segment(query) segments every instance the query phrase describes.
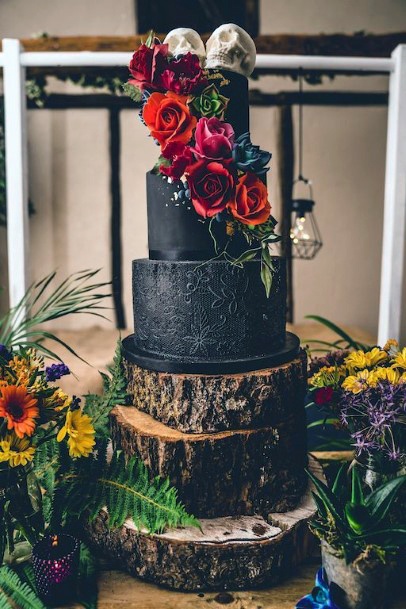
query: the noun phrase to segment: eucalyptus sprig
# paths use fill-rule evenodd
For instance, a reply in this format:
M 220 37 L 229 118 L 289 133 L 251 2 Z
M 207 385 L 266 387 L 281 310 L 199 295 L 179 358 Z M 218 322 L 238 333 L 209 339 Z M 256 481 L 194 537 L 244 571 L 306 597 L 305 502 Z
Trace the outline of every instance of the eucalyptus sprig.
M 57 286 L 53 288 L 53 282 L 56 276 L 56 272 L 51 273 L 36 283 L 32 284 L 18 304 L 7 312 L 0 320 L 0 343 L 10 349 L 14 347 L 34 348 L 52 358 L 61 359 L 54 351 L 44 346 L 43 341 L 47 339 L 61 345 L 77 357 L 80 357 L 67 343 L 53 333 L 43 329 L 43 324 L 69 315 L 80 314 L 91 314 L 106 319 L 100 311 L 109 309 L 101 303 L 112 294 L 104 291 L 111 282 L 93 282 L 100 270 L 84 270 L 70 275 Z

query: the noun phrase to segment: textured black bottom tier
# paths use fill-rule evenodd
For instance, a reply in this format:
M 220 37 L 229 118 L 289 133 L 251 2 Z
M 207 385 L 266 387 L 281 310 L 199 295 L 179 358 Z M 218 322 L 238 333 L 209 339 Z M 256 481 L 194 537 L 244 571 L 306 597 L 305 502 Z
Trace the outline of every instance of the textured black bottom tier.
M 128 361 L 146 369 L 161 372 L 192 374 L 230 374 L 265 369 L 285 363 L 292 360 L 298 355 L 300 348 L 300 341 L 297 336 L 287 331 L 283 346 L 272 353 L 267 355 L 233 360 L 207 360 L 201 359 L 190 362 L 186 362 L 181 359 L 159 357 L 159 356 L 142 351 L 136 346 L 135 339 L 135 335 L 131 335 L 125 338 L 122 344 L 124 357 Z
M 133 287 L 134 335 L 126 347 L 130 356 L 139 358 L 133 362 L 156 370 L 206 372 L 217 370 L 223 372 L 227 370 L 246 371 L 274 365 L 296 355 L 298 346 L 296 338 L 286 338 L 286 280 L 285 259 L 278 257 L 273 257 L 274 268 L 272 286 L 268 298 L 260 277 L 261 263 L 258 259 L 247 262 L 241 268 L 224 260 L 210 260 L 205 262 L 187 261 L 169 261 L 142 259 L 133 261 Z

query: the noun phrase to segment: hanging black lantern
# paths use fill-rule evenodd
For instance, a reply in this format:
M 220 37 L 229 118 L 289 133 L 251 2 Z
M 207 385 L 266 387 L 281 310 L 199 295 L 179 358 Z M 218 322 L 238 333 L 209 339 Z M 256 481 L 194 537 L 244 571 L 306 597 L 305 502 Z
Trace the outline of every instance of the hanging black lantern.
M 312 185 L 311 181 L 303 176 L 303 117 L 302 94 L 302 75 L 300 72 L 299 77 L 299 91 L 300 95 L 299 104 L 299 177 L 293 182 L 292 191 L 292 198 L 290 206 L 291 215 L 290 230 L 290 238 L 292 242 L 292 257 L 309 260 L 314 258 L 322 246 L 321 234 L 314 215 L 314 210 L 315 202 L 313 196 Z M 309 198 L 299 198 L 294 196 L 295 186 L 300 182 L 309 188 Z
M 291 221 L 290 236 L 292 243 L 292 257 L 309 260 L 313 259 L 322 246 L 321 235 L 313 211 L 315 204 L 312 193 L 312 189 L 310 181 L 300 176 L 294 183 L 302 182 L 309 187 L 309 198 L 293 198 L 291 202 Z

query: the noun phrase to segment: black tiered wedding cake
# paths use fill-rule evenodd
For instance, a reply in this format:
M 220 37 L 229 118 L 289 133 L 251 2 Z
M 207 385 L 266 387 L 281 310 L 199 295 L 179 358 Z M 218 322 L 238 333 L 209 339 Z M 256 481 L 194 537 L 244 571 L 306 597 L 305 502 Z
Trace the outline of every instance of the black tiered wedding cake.
M 103 543 L 126 564 L 131 573 L 175 588 L 196 589 L 252 586 L 277 581 L 300 554 L 296 546 L 301 523 L 309 516 L 308 503 L 304 504 L 306 453 L 304 399 L 306 384 L 306 355 L 299 347 L 299 339 L 285 330 L 286 278 L 284 260 L 269 253 L 277 238 L 266 186 L 266 171 L 271 155 L 252 144 L 249 133 L 248 77 L 256 60 L 252 41 L 242 29 L 230 24 L 217 29 L 207 43 L 207 58 L 203 64 L 201 47 L 189 30 L 174 30 L 163 45 L 154 40 L 135 51 L 130 67 L 132 84 L 142 97 L 141 117 L 160 149 L 158 164 L 147 175 L 149 258 L 133 261 L 134 333 L 122 342 L 133 407 L 117 407 L 112 414 L 112 441 L 128 455 L 137 454 L 148 466 L 152 474 L 169 478 L 186 508 L 201 520 L 202 531 L 176 530 L 147 538 L 138 530 L 105 534 Z M 185 54 L 181 36 L 193 47 Z

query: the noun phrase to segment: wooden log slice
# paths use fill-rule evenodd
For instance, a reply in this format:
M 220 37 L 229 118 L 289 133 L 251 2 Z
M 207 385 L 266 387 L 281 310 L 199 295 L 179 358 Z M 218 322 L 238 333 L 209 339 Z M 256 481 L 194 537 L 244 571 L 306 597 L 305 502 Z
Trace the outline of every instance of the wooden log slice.
M 114 447 L 122 449 L 128 458 L 135 454 L 141 458 L 154 476 L 168 477 L 179 493 L 179 497 L 189 511 L 199 517 L 215 517 L 227 515 L 279 512 L 290 510 L 297 504 L 306 484 L 304 468 L 307 462 L 305 430 L 295 417 L 290 417 L 276 428 L 266 427 L 258 429 L 226 431 L 209 434 L 187 434 L 170 428 L 132 407 L 118 406 L 111 413 L 111 433 Z
M 132 397 L 134 406 L 166 425 L 187 433 L 206 433 L 232 429 L 277 426 L 285 419 L 295 415 L 304 421 L 304 399 L 307 381 L 305 352 L 301 351 L 300 355 L 291 362 L 269 369 L 240 374 L 218 375 L 199 375 L 166 373 L 150 371 L 129 362 L 124 362 L 128 381 L 128 390 Z
M 316 513 L 309 486 L 296 509 L 283 514 L 273 513 L 266 519 L 259 516 L 247 516 L 227 517 L 201 521 L 202 530 L 190 527 L 182 529 L 171 529 L 162 534 L 150 535 L 137 529 L 132 521 L 128 520 L 120 529 L 108 530 L 108 512 L 102 511 L 95 521 L 86 524 L 88 540 L 92 546 L 111 560 L 115 560 L 130 573 L 151 582 L 179 590 L 191 591 L 212 590 L 233 590 L 274 585 L 291 572 L 292 568 L 304 560 L 314 548 L 314 539 L 308 530 L 307 523 Z M 321 478 L 321 468 L 313 461 L 310 467 Z

